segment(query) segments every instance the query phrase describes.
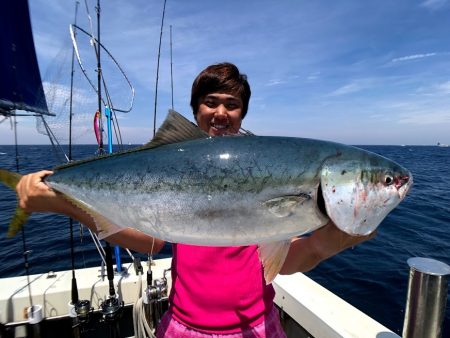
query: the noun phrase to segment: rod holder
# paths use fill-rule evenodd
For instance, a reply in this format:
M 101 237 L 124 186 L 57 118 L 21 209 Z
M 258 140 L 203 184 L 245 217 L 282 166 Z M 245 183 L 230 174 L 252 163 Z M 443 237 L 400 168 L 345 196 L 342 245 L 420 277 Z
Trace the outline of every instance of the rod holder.
M 442 262 L 428 258 L 414 257 L 407 260 L 410 267 L 406 305 L 402 338 L 417 338 L 430 337 L 439 338 L 442 334 L 442 327 L 445 311 L 447 299 L 448 285 L 448 277 L 450 273 L 450 266 Z
M 40 305 L 34 305 L 32 306 L 27 308 L 27 312 L 28 320 L 29 324 L 36 324 L 40 323 L 43 319 L 43 315 L 42 306 Z
M 41 333 L 41 323 L 44 318 L 43 317 L 43 310 L 41 305 L 31 305 L 33 306 L 27 308 L 27 313 L 29 326 L 29 330 L 27 333 L 27 337 L 39 338 L 42 336 Z

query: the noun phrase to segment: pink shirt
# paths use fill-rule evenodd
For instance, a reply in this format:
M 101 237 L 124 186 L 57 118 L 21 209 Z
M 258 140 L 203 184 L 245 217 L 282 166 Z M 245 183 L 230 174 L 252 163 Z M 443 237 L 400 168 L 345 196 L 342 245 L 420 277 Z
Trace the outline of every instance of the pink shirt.
M 263 321 L 265 316 L 269 315 L 273 306 L 273 300 L 275 293 L 272 285 L 266 285 L 263 276 L 263 269 L 258 257 L 257 245 L 238 247 L 209 247 L 178 244 L 173 244 L 172 277 L 172 287 L 170 296 L 171 308 L 174 319 L 188 327 L 205 332 L 222 334 L 233 333 L 256 326 Z

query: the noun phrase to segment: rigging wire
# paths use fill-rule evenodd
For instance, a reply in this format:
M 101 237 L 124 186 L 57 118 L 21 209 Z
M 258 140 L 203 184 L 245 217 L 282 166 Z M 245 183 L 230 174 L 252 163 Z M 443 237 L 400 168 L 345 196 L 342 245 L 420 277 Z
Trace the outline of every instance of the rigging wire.
M 165 13 L 166 1 L 168 0 L 164 0 L 164 3 L 162 17 L 160 35 L 158 52 L 157 63 L 156 77 L 155 94 L 154 116 L 153 127 L 153 136 L 155 136 L 156 132 L 156 127 L 157 99 L 158 87 L 159 73 L 160 55 L 162 40 L 163 28 Z
M 77 42 L 74 38 L 74 34 L 75 30 L 79 30 L 86 35 L 91 37 L 91 39 L 94 43 L 99 45 L 103 51 L 107 53 L 108 57 L 112 60 L 117 67 L 121 74 L 124 78 L 127 84 L 130 89 L 131 97 L 130 101 L 129 106 L 125 108 L 121 108 L 113 107 L 116 111 L 120 112 L 127 113 L 131 111 L 134 104 L 135 90 L 131 83 L 131 82 L 121 66 L 108 49 L 93 37 L 85 30 L 77 25 L 70 25 L 70 33 L 72 42 L 75 48 L 76 55 L 78 63 L 81 69 L 83 74 L 94 91 L 98 93 L 97 87 L 93 83 L 89 77 L 87 73 L 88 73 L 83 64 L 80 54 Z M 102 101 L 105 106 L 107 105 L 105 101 Z
M 39 114 L 34 116 L 38 117 L 42 118 L 41 119 L 50 141 L 53 149 L 53 152 L 60 162 L 69 161 L 69 160 L 65 152 L 62 148 L 53 132 L 49 126 L 43 115 Z M 61 153 L 65 156 L 63 160 L 60 155 Z M 58 153 L 58 149 L 60 150 Z
M 107 101 L 107 107 L 110 107 L 110 110 L 114 118 L 110 118 L 114 128 L 114 135 L 115 133 L 117 143 L 119 147 L 119 150 L 123 150 L 123 142 L 120 129 L 118 123 L 116 125 L 117 118 L 116 113 L 116 109 L 114 109 L 112 102 L 111 96 L 110 96 L 108 88 L 104 79 L 103 77 L 103 84 Z
M 95 234 L 88 228 L 90 234 L 100 256 L 102 260 L 104 265 L 106 265 L 105 254 L 105 252 L 96 234 Z

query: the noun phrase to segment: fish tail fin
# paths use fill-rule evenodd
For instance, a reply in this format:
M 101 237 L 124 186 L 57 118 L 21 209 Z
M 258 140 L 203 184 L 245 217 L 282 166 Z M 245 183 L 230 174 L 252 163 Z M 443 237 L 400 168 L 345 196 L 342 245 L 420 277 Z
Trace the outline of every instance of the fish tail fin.
M 26 212 L 21 208 L 17 205 L 15 213 L 10 223 L 7 235 L 8 237 L 12 237 L 16 235 L 19 230 L 23 227 L 29 216 L 29 213 Z M 0 182 L 11 189 L 15 191 L 16 186 L 20 179 L 21 179 L 22 175 L 9 171 L 0 168 Z
M 15 213 L 12 220 L 11 221 L 8 230 L 7 237 L 11 238 L 15 236 L 22 228 L 28 219 L 29 215 L 29 213 L 25 212 L 23 209 L 18 206 L 17 207 Z
M 1 182 L 9 188 L 14 190 L 16 186 L 20 179 L 23 176 L 17 173 L 2 169 L 0 169 L 0 182 Z

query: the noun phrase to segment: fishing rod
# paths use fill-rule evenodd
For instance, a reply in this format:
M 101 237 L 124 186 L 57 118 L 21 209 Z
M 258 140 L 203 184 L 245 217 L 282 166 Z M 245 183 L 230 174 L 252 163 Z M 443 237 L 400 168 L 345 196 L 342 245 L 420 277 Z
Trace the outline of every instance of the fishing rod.
M 102 94 L 101 96 L 102 89 L 101 85 L 102 83 L 101 79 L 102 75 L 101 60 L 101 50 L 98 45 L 94 44 L 94 48 L 96 52 L 97 60 L 97 90 L 98 102 L 99 120 L 99 124 L 102 129 L 102 113 L 101 115 L 102 107 Z M 97 11 L 97 41 L 101 44 L 100 35 L 100 0 L 97 0 L 96 13 Z M 100 130 L 100 135 L 99 152 L 102 153 L 103 151 L 103 130 Z
M 155 100 L 154 111 L 153 132 L 153 136 L 155 136 L 156 132 L 156 128 L 157 98 L 158 88 L 159 74 L 160 54 L 161 50 L 162 38 L 164 21 L 165 13 L 166 1 L 168 0 L 164 0 L 164 3 L 162 17 L 160 35 L 158 52 L 157 63 L 156 79 L 155 92 Z
M 90 315 L 93 309 L 91 308 L 89 300 L 80 300 L 78 292 L 77 282 L 75 274 L 75 262 L 73 225 L 74 225 L 73 219 L 69 217 L 69 229 L 70 237 L 71 259 L 72 277 L 71 292 L 71 301 L 69 304 L 70 310 L 69 314 L 72 318 L 73 337 L 79 338 L 84 330 L 84 325 L 90 321 Z M 71 75 L 69 106 L 69 148 L 68 161 L 72 162 L 72 142 L 73 108 L 73 98 L 74 76 L 75 71 L 74 67 L 75 59 L 75 50 L 72 45 Z M 76 25 L 79 1 L 76 1 L 75 6 L 75 15 L 74 22 Z
M 93 39 L 93 44 L 96 55 L 97 61 L 97 86 L 98 108 L 98 123 L 99 127 L 98 140 L 99 147 L 98 152 L 100 154 L 104 153 L 103 136 L 102 110 L 102 83 L 103 79 L 101 63 L 101 34 L 100 25 L 101 27 L 100 16 L 101 8 L 100 4 L 100 0 L 97 0 L 96 12 L 97 14 L 97 40 Z M 111 118 L 111 112 L 109 106 L 105 106 L 105 114 L 107 118 L 107 122 L 108 142 L 108 152 L 111 153 L 113 152 L 112 147 L 112 141 Z M 115 253 L 116 265 L 116 269 L 118 273 L 122 272 L 122 267 L 120 253 L 120 247 L 116 245 L 114 248 Z
M 72 278 L 72 288 L 71 292 L 72 300 L 72 305 L 76 305 L 79 301 L 79 297 L 78 292 L 77 283 L 75 275 L 74 248 L 73 225 L 73 219 L 69 217 L 70 233 L 70 240 L 71 256 Z M 72 128 L 73 106 L 73 94 L 74 76 L 74 72 L 75 52 L 73 46 L 72 48 L 71 71 L 71 78 L 69 104 L 69 162 L 72 161 Z M 75 6 L 75 15 L 74 22 L 76 25 L 79 1 L 76 1 Z
M 31 329 L 32 333 L 31 336 L 36 338 L 41 336 L 41 330 L 40 323 L 42 320 L 42 307 L 39 305 L 34 305 L 33 302 L 31 290 L 31 286 L 29 268 L 30 266 L 28 258 L 32 251 L 27 249 L 27 246 L 25 232 L 25 227 L 21 228 L 22 237 L 22 241 L 24 262 L 24 266 L 27 279 L 27 286 L 28 290 L 30 307 L 27 309 L 28 319 L 28 323 L 31 324 Z M 17 116 L 13 115 L 13 119 L 15 147 L 16 173 L 18 173 L 20 169 L 19 164 L 19 155 L 17 133 L 17 124 L 16 117 Z
M 124 306 L 124 302 L 119 300 L 116 294 L 114 284 L 114 273 L 112 259 L 112 252 L 111 247 L 107 241 L 105 248 L 105 254 L 107 272 L 107 276 L 109 284 L 109 295 L 108 299 L 103 302 L 100 306 L 104 321 L 108 324 L 110 334 L 108 335 L 112 338 L 120 337 L 120 330 L 119 321 L 122 315 Z
M 173 70 L 172 53 L 172 25 L 170 25 L 170 57 L 171 63 L 170 61 L 171 68 L 170 66 L 171 82 L 171 106 L 172 110 L 174 110 L 173 95 Z

